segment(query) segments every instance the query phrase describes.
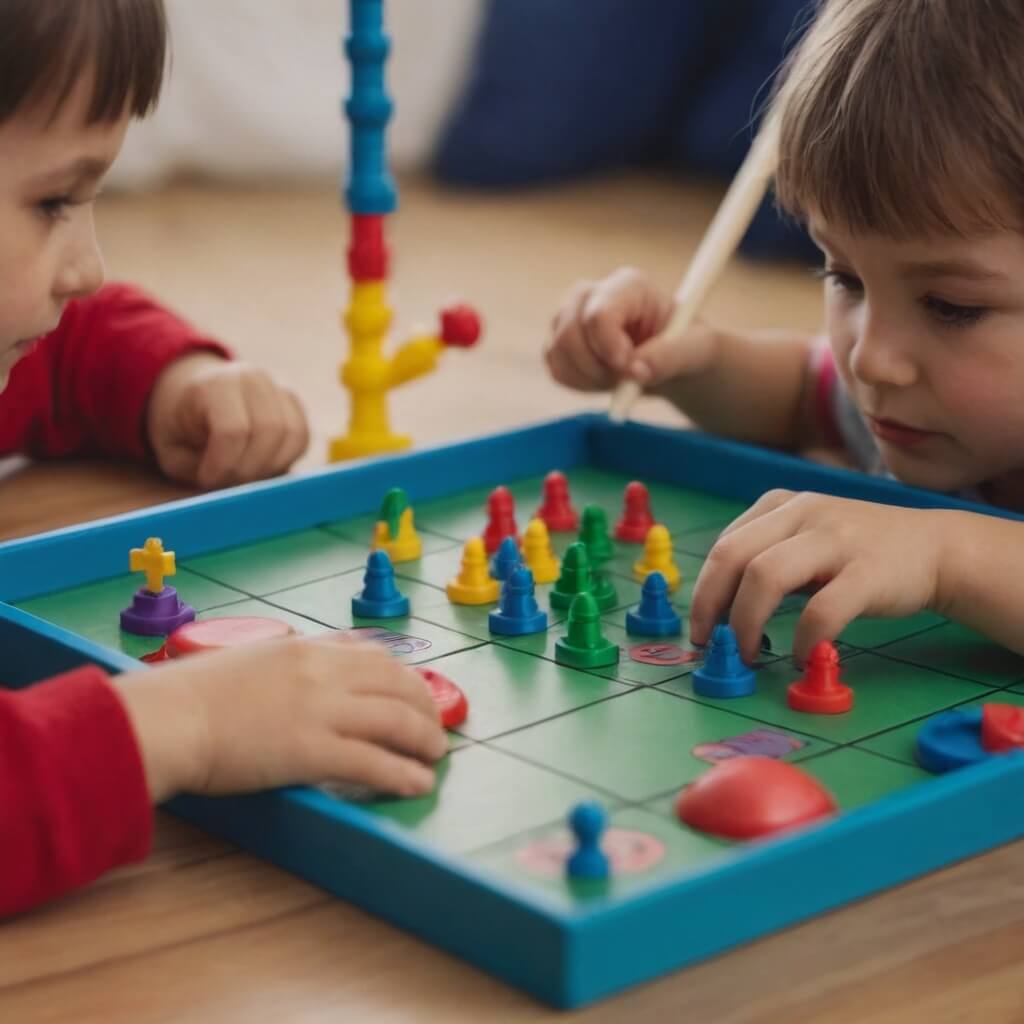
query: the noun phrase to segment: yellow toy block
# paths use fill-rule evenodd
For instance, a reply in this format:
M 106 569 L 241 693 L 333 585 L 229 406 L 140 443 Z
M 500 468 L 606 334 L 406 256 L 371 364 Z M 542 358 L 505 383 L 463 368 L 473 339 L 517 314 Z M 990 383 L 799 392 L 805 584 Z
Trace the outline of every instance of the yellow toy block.
M 560 569 L 559 562 L 552 549 L 547 524 L 541 519 L 535 518 L 528 523 L 523 540 L 522 550 L 524 563 L 531 570 L 536 584 L 544 584 L 554 582 L 558 578 Z
M 130 550 L 130 572 L 144 572 L 146 581 L 145 589 L 153 594 L 160 594 L 164 588 L 164 577 L 174 575 L 176 571 L 174 552 L 165 552 L 160 538 L 147 538 L 143 548 L 134 548 Z
M 486 550 L 483 539 L 478 536 L 467 540 L 463 552 L 460 571 L 457 577 L 450 581 L 445 589 L 451 603 L 466 605 L 479 605 L 497 602 L 500 595 L 500 583 L 490 575 Z
M 418 560 L 422 554 L 422 541 L 414 526 L 414 515 L 412 507 L 408 507 L 400 515 L 397 536 L 392 540 L 388 523 L 383 520 L 377 521 L 371 546 L 373 550 L 384 549 L 394 564 Z
M 633 566 L 634 574 L 638 582 L 643 582 L 651 572 L 658 571 L 663 575 L 670 591 L 675 591 L 681 583 L 681 574 L 673 559 L 672 543 L 670 533 L 664 525 L 656 524 L 650 528 L 646 536 L 643 555 Z

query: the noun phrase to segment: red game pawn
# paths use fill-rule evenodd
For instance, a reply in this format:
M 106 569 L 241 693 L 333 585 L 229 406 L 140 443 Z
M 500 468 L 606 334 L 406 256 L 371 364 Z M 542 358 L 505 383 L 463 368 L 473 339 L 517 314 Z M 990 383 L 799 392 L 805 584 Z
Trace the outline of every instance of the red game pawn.
M 641 482 L 633 481 L 628 484 L 625 490 L 623 512 L 615 528 L 615 537 L 623 542 L 643 544 L 648 532 L 655 522 L 651 508 L 649 492 Z
M 535 518 L 541 518 L 550 532 L 576 532 L 579 524 L 579 515 L 572 505 L 567 479 L 562 472 L 555 470 L 548 473 L 543 482 L 542 504 L 535 514 Z
M 814 714 L 841 714 L 851 710 L 854 700 L 853 690 L 839 680 L 839 656 L 832 641 L 824 640 L 817 643 L 813 648 L 803 677 L 788 687 L 787 698 L 788 706 L 794 710 Z
M 450 730 L 465 721 L 468 714 L 468 703 L 464 694 L 458 686 L 445 675 L 429 668 L 418 668 L 417 670 L 425 680 L 431 695 L 440 712 L 442 725 Z
M 730 839 L 753 839 L 796 827 L 834 813 L 838 808 L 830 793 L 812 776 L 795 765 L 764 756 L 739 756 L 718 763 L 681 791 L 676 803 L 676 811 L 683 823 L 704 833 Z
M 1017 748 L 1024 748 L 1024 707 L 1000 703 L 985 703 L 982 709 L 981 742 L 985 750 L 995 753 L 1002 753 Z
M 506 486 L 498 486 L 488 498 L 488 522 L 483 534 L 486 551 L 490 554 L 495 553 L 504 538 L 510 536 L 519 541 L 518 533 L 515 521 L 514 498 Z

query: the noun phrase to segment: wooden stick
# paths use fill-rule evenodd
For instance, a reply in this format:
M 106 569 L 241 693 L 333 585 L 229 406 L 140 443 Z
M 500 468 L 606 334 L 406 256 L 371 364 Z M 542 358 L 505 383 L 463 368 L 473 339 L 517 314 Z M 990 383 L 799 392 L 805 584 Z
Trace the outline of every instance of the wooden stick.
M 708 227 L 675 294 L 676 305 L 668 323 L 658 335 L 643 344 L 648 344 L 667 335 L 678 336 L 687 330 L 740 241 L 764 195 L 778 162 L 778 118 L 772 115 L 762 127 Z M 643 388 L 636 380 L 626 379 L 618 385 L 613 396 L 609 416 L 614 423 L 626 421 Z

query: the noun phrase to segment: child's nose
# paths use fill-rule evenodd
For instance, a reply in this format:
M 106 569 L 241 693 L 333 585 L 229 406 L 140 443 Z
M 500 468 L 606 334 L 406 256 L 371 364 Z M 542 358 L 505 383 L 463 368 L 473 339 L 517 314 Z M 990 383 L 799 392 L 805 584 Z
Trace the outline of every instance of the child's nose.
M 88 229 L 82 232 L 71 243 L 55 284 L 55 292 L 58 298 L 64 301 L 93 294 L 102 286 L 105 275 L 104 263 L 94 234 L 90 224 Z
M 850 368 L 855 377 L 863 383 L 875 387 L 882 386 L 907 387 L 915 383 L 918 377 L 918 369 L 908 345 L 898 332 L 865 318 L 850 354 Z

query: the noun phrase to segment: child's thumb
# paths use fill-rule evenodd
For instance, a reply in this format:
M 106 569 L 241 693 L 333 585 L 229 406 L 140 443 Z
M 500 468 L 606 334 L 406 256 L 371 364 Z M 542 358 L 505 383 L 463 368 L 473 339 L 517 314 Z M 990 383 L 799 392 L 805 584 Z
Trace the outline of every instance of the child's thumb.
M 714 331 L 702 324 L 695 324 L 684 334 L 658 335 L 637 348 L 629 368 L 629 375 L 646 387 L 658 385 L 675 378 L 699 373 L 707 363 L 714 338 Z

